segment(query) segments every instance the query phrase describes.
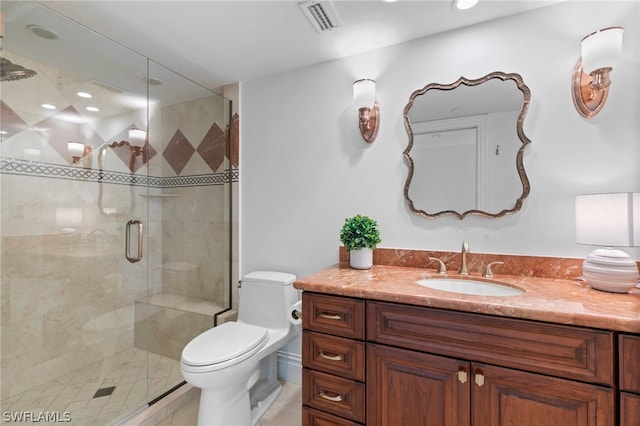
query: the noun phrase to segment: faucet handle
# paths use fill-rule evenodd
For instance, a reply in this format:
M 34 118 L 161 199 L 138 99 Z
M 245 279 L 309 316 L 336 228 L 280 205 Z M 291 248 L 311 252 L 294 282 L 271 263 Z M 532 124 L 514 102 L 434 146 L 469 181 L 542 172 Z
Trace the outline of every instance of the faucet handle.
M 501 261 L 494 261 L 496 262 L 491 262 L 484 267 L 483 271 L 482 276 L 487 278 L 491 278 L 493 277 L 492 266 L 495 265 L 501 265 L 505 263 Z
M 434 257 L 429 257 L 429 260 L 432 261 L 438 261 L 439 263 L 438 270 L 438 274 L 442 275 L 446 275 L 447 272 L 446 267 L 446 266 L 442 260 L 438 258 Z

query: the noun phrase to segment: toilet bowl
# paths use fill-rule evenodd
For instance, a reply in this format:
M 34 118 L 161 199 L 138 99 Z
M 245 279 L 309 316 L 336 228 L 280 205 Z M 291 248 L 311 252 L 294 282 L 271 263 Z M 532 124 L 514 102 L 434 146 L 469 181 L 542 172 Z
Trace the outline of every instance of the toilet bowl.
M 296 277 L 287 273 L 267 271 L 257 271 L 246 275 L 241 281 L 238 320 L 234 322 L 226 322 L 199 335 L 186 345 L 181 355 L 181 371 L 185 381 L 201 389 L 198 426 L 254 426 L 281 392 L 281 386 L 277 379 L 277 351 L 298 335 L 301 330 L 289 320 L 289 309 L 298 299 L 298 292 L 292 287 Z

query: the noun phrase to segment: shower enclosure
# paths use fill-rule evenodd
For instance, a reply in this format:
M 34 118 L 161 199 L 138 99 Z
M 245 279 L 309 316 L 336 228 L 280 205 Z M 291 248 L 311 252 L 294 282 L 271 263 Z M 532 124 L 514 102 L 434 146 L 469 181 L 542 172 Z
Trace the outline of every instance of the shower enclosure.
M 6 33 L 2 43 L 2 62 L 0 146 L 1 246 L 1 408 L 3 424 L 64 421 L 73 424 L 113 424 L 125 418 L 181 383 L 179 360 L 182 347 L 193 337 L 214 325 L 219 314 L 229 310 L 231 301 L 231 193 L 236 174 L 231 163 L 231 102 L 164 67 L 57 14 L 37 2 L 2 2 Z

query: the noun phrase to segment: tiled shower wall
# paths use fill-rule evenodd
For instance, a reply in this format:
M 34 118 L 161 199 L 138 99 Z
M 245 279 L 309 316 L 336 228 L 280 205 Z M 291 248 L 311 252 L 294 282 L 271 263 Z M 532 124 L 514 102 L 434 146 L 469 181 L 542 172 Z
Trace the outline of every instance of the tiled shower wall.
M 229 216 L 229 193 L 237 184 L 238 174 L 236 153 L 232 154 L 228 129 L 229 103 L 215 95 L 171 105 L 152 106 L 149 112 L 149 135 L 148 176 L 141 156 L 131 163 L 128 147 L 104 148 L 105 144 L 126 140 L 129 127 L 145 128 L 145 110 L 121 112 L 101 121 L 85 114 L 73 95 L 79 84 L 76 77 L 8 52 L 2 54 L 39 73 L 32 79 L 2 84 L 2 134 L 0 168 L 2 207 L 1 278 L 2 400 L 134 345 L 134 301 L 153 293 L 175 293 L 226 305 L 229 279 L 229 226 L 237 221 Z M 124 260 L 124 224 L 131 218 L 148 218 L 144 261 L 134 265 Z M 27 109 L 29 97 L 44 92 L 54 93 L 58 108 L 50 113 Z M 79 139 L 92 148 L 74 165 L 66 150 L 66 141 Z

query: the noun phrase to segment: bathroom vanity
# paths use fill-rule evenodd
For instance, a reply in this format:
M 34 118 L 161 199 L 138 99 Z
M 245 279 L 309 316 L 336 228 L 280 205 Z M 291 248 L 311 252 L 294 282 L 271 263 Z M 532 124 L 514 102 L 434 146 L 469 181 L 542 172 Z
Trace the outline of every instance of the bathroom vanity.
M 356 271 L 342 263 L 295 282 L 295 286 L 303 291 L 303 425 L 494 425 L 631 426 L 640 424 L 640 290 L 624 295 L 597 291 L 576 280 L 525 276 L 499 275 L 495 280 L 524 291 L 514 296 L 475 296 L 431 289 L 416 284 L 418 280 L 438 277 L 434 269 L 377 265 L 366 271 Z

